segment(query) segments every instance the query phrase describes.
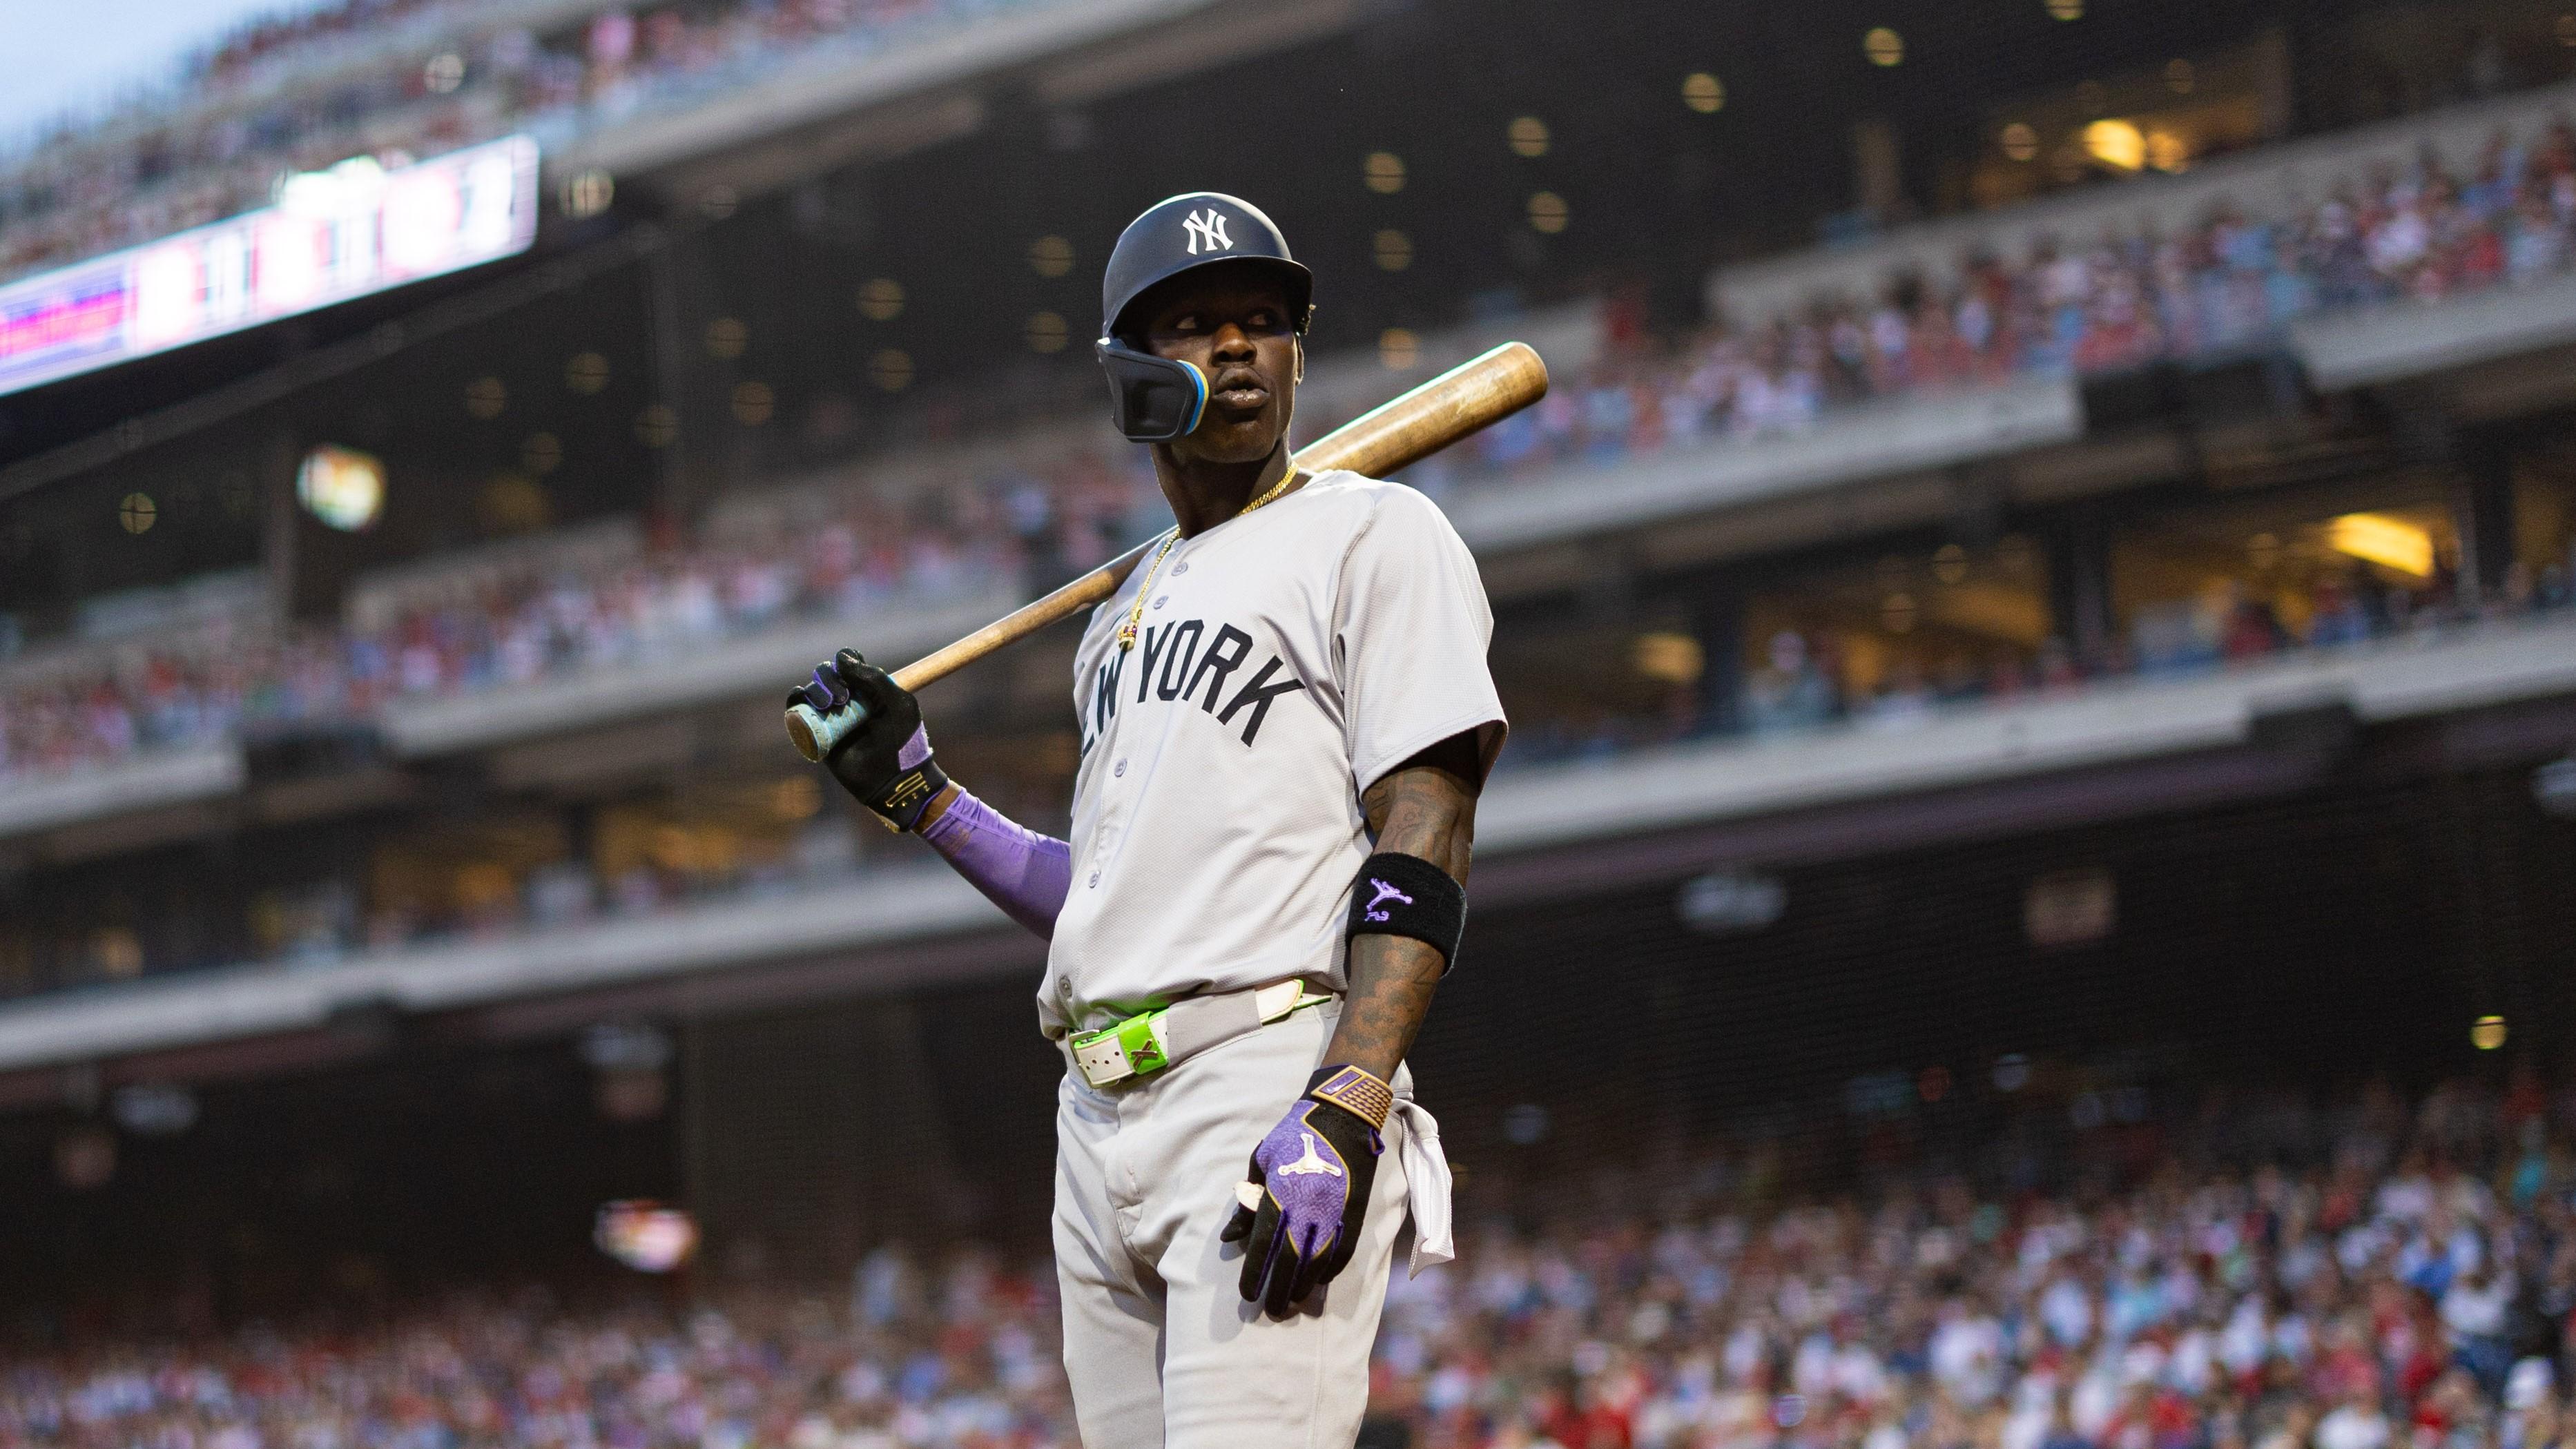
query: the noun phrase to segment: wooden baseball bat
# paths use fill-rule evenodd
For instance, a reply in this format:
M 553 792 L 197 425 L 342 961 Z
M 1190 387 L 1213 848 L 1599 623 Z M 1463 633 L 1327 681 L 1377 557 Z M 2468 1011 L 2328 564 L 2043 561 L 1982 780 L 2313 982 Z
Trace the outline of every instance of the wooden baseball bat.
M 1528 344 L 1510 341 L 1419 385 L 1297 451 L 1292 466 L 1310 474 L 1345 468 L 1371 477 L 1393 473 L 1540 400 L 1549 388 L 1545 363 Z M 1150 540 L 1002 618 L 893 672 L 896 683 L 915 691 L 991 653 L 1110 598 L 1154 543 Z M 818 761 L 865 716 L 854 700 L 827 718 L 801 702 L 787 709 L 786 726 L 792 742 L 807 759 Z

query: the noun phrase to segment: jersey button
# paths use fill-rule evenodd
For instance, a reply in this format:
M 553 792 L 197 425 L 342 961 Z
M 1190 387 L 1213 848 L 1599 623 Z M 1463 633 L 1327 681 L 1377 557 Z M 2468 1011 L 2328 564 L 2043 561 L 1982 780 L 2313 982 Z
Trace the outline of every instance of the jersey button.
M 1113 777 L 1123 777 L 1127 771 L 1127 761 L 1123 759 L 1116 762 L 1113 771 Z
M 1186 574 L 1189 570 L 1189 565 L 1186 561 L 1176 565 L 1173 571 L 1173 576 L 1178 577 Z
M 1153 602 L 1152 607 L 1158 610 L 1162 608 L 1167 601 L 1168 596 L 1159 596 Z
M 1100 876 L 1099 872 L 1095 871 L 1090 874 L 1088 881 L 1089 888 L 1096 889 L 1099 883 Z

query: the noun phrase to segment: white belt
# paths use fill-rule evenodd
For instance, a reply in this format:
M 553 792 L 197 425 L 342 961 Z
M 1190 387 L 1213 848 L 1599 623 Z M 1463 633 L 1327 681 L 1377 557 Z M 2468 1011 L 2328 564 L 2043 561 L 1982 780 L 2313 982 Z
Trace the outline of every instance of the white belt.
M 1302 978 L 1294 978 L 1262 987 L 1192 997 L 1122 1020 L 1111 1027 L 1070 1039 L 1069 1051 L 1076 1068 L 1091 1086 L 1103 1087 L 1165 1069 L 1195 1054 L 1282 1019 L 1301 1008 L 1333 1000 L 1332 995 L 1313 992 Z

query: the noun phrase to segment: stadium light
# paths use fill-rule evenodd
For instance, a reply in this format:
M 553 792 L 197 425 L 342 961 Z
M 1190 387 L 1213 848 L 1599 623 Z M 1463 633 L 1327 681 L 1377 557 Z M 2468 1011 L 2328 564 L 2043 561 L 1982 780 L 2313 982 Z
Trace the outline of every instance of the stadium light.
M 696 1250 L 701 1236 L 697 1223 L 688 1212 L 648 1200 L 621 1200 L 602 1205 L 595 1218 L 594 1241 L 602 1252 L 635 1271 L 657 1274 L 671 1272 L 686 1263 Z
M 615 192 L 614 177 L 606 169 L 594 167 L 582 170 L 565 179 L 559 190 L 559 204 L 564 214 L 576 220 L 583 220 L 603 213 L 613 204 Z
M 2083 132 L 2083 142 L 2086 152 L 2096 160 L 2121 171 L 2134 172 L 2144 168 L 2147 156 L 2146 138 L 2138 126 L 2126 120 L 2108 119 L 2090 123 Z
M 386 475 L 383 463 L 372 455 L 352 449 L 323 444 L 309 452 L 298 469 L 296 489 L 299 503 L 323 525 L 342 532 L 362 532 L 373 526 L 381 514 L 386 494 Z
M 2429 532 L 2420 526 L 2384 514 L 2356 513 L 2336 517 L 2327 524 L 2327 543 L 2338 552 L 2418 578 L 2431 576 L 2434 560 L 2434 547 Z
M 1705 651 L 1699 640 L 1687 634 L 1669 631 L 1642 633 L 1631 640 L 1628 655 L 1631 668 L 1642 677 L 1665 685 L 1684 687 L 1697 683 L 1705 669 Z
M 881 322 L 893 320 L 902 313 L 906 300 L 905 289 L 895 279 L 879 277 L 868 281 L 857 290 L 856 304 L 859 311 L 870 320 Z

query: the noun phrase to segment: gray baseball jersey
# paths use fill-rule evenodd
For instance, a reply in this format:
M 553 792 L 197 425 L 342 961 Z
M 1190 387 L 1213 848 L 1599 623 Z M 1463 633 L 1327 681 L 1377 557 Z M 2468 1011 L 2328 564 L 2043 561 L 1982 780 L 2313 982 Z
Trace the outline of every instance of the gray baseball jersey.
M 1275 502 L 1177 543 L 1152 580 L 1132 650 L 1115 643 L 1146 575 L 1143 565 L 1092 616 L 1075 663 L 1083 753 L 1074 788 L 1071 891 L 1055 924 L 1039 1009 L 1049 1035 L 1088 1029 L 1188 994 L 1259 986 L 1301 975 L 1343 984 L 1348 891 L 1370 849 L 1358 795 L 1405 758 L 1454 734 L 1481 729 L 1486 766 L 1502 741 L 1505 719 L 1485 661 L 1493 620 L 1472 556 L 1438 508 L 1412 488 L 1340 471 L 1322 474 Z

